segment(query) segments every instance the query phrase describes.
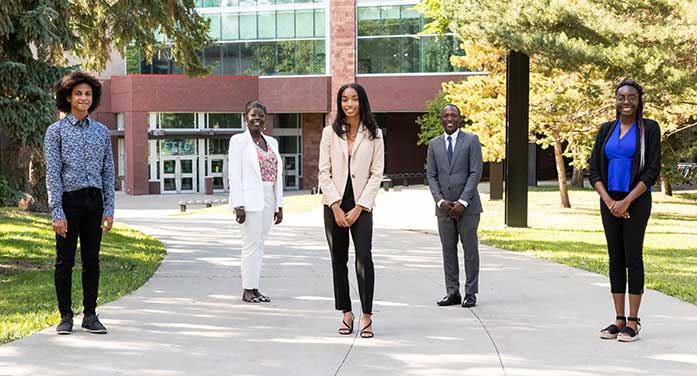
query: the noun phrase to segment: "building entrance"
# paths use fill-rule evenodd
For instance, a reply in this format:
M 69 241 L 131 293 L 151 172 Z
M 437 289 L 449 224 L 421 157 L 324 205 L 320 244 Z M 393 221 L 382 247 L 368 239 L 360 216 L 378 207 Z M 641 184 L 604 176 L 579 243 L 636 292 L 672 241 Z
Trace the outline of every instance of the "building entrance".
M 184 193 L 195 193 L 197 190 L 197 178 L 195 157 L 191 156 L 162 156 L 160 160 L 160 171 L 162 171 L 161 186 L 161 192 L 165 194 Z

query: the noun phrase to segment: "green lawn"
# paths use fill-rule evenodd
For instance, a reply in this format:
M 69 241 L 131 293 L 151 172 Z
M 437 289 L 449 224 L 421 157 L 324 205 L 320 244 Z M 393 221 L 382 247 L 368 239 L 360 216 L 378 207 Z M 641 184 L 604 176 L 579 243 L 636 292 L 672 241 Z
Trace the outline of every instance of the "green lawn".
M 55 255 L 55 237 L 49 216 L 37 214 L 31 214 L 18 210 L 7 208 L 0 208 L 0 344 L 22 337 L 48 326 L 57 324 L 59 320 L 53 280 L 53 266 Z M 99 304 L 110 302 L 140 287 L 151 277 L 160 264 L 165 255 L 165 248 L 159 241 L 140 232 L 125 228 L 117 224 L 113 231 L 103 238 L 100 256 L 100 266 L 101 270 Z M 73 311 L 82 312 L 81 264 L 78 252 L 73 273 Z
M 572 208 L 566 209 L 560 207 L 559 193 L 556 187 L 540 187 L 529 192 L 528 229 L 504 228 L 504 201 L 489 201 L 487 195 L 483 195 L 484 211 L 479 233 L 481 242 L 500 248 L 523 252 L 537 257 L 607 275 L 607 248 L 599 212 L 599 197 L 592 189 L 569 191 Z M 658 290 L 686 301 L 697 304 L 697 195 L 693 193 L 676 193 L 675 198 L 658 193 L 653 193 L 652 215 L 648 225 L 644 246 L 644 255 L 646 287 Z

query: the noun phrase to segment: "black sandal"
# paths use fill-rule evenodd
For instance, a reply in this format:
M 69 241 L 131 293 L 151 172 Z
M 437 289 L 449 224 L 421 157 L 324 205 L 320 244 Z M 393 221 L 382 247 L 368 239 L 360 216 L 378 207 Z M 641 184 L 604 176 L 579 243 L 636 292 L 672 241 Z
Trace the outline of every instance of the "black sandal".
M 262 294 L 257 290 L 259 289 L 254 289 L 252 290 L 255 297 L 258 298 L 260 302 L 269 302 L 271 301 L 270 298 Z
M 603 339 L 616 339 L 621 331 L 621 330 L 617 325 L 613 324 L 612 324 L 600 331 L 600 337 Z M 625 328 L 627 319 L 625 316 L 618 316 L 620 315 L 616 316 L 616 320 L 620 320 L 625 322 Z
M 352 313 L 352 319 L 349 325 L 346 321 L 342 319 L 342 324 L 346 327 L 343 327 L 339 328 L 338 333 L 341 335 L 349 335 L 353 333 L 355 316 Z
M 627 317 L 627 321 L 633 321 L 637 323 L 637 330 L 635 330 L 629 326 L 625 326 L 617 337 L 617 340 L 621 342 L 633 342 L 639 339 L 639 333 L 641 330 L 640 318 L 636 317 Z
M 361 338 L 373 338 L 374 336 L 374 334 L 372 330 L 368 330 L 368 328 L 372 328 L 372 318 L 367 325 L 360 331 L 360 334 Z
M 245 292 L 248 291 L 252 291 L 250 290 L 245 290 L 242 295 L 242 301 L 248 303 L 261 303 L 261 299 L 252 292 L 251 297 L 245 297 Z

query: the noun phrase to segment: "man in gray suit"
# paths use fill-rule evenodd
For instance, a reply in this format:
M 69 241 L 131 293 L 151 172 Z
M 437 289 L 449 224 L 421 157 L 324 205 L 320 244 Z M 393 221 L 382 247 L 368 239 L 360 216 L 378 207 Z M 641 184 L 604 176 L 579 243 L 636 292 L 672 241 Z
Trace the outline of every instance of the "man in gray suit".
M 476 305 L 476 294 L 478 290 L 479 259 L 477 231 L 482 207 L 477 187 L 481 177 L 483 165 L 481 145 L 477 136 L 460 130 L 462 122 L 459 107 L 449 103 L 440 111 L 440 120 L 445 133 L 434 138 L 429 143 L 427 161 L 427 177 L 430 189 L 436 204 L 436 213 L 442 248 L 447 295 L 436 304 L 442 306 L 460 304 L 461 298 L 460 292 L 458 252 L 457 247 L 459 240 L 463 243 L 466 280 L 465 285 L 465 297 L 462 301 L 462 307 L 472 307 Z

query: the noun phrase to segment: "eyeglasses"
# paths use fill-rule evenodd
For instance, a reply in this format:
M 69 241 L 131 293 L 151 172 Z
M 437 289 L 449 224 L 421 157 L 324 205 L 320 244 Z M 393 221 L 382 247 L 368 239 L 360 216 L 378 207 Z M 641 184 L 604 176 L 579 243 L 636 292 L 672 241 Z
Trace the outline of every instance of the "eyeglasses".
M 623 103 L 625 100 L 629 100 L 630 102 L 634 102 L 638 100 L 640 96 L 633 94 L 630 95 L 617 95 L 616 98 L 617 102 Z

